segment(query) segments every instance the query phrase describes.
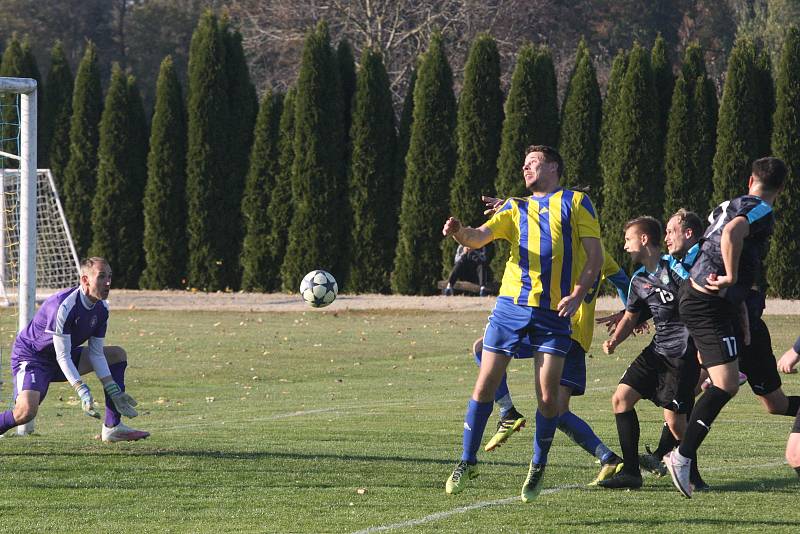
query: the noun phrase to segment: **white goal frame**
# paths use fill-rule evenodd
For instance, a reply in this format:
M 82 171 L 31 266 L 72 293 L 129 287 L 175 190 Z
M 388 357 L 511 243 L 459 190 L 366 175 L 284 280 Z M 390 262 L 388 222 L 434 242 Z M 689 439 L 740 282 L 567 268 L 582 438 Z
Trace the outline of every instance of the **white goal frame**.
M 19 155 L 0 151 L 1 156 L 19 161 L 20 181 L 20 207 L 19 278 L 18 301 L 19 309 L 18 330 L 22 330 L 33 317 L 35 306 L 36 280 L 35 266 L 36 254 L 36 231 L 37 119 L 37 81 L 30 78 L 16 78 L 0 77 L 0 93 L 9 93 L 20 94 L 20 108 Z

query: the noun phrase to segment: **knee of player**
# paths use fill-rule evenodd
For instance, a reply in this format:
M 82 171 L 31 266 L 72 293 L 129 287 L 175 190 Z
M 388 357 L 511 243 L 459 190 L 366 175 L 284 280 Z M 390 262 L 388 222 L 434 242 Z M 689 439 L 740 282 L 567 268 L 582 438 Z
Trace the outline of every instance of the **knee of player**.
M 117 346 L 109 346 L 105 348 L 105 354 L 107 361 L 111 364 L 126 362 L 127 360 L 127 354 L 125 350 L 121 347 Z
M 15 405 L 13 412 L 15 422 L 19 425 L 27 423 L 34 419 L 37 414 L 38 408 L 37 406 L 25 403 Z
M 790 443 L 786 450 L 786 459 L 789 464 L 792 468 L 800 467 L 800 441 L 794 445 L 797 446 L 792 447 Z
M 611 401 L 613 410 L 616 413 L 621 413 L 629 410 L 628 402 L 623 394 L 618 391 L 613 394 Z

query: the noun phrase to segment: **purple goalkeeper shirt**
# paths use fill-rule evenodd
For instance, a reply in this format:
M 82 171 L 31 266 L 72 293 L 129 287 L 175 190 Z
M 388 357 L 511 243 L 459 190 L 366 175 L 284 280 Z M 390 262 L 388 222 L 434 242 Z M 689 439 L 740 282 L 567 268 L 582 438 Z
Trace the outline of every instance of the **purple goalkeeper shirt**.
M 88 299 L 82 295 L 79 286 L 62 290 L 46 299 L 33 318 L 23 331 L 19 333 L 14 344 L 12 359 L 56 363 L 56 355 L 53 342 L 53 334 L 70 335 L 71 343 L 70 351 L 83 344 L 91 337 L 104 338 L 106 333 L 109 310 L 106 302 L 102 300 L 92 305 Z

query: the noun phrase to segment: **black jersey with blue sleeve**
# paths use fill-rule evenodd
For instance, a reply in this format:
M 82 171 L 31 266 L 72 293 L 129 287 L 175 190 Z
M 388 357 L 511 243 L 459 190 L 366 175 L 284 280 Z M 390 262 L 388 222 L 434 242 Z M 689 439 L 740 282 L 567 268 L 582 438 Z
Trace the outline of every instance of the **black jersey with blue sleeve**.
M 678 290 L 689 277 L 689 273 L 682 262 L 669 255 L 665 255 L 660 258 L 655 272 L 648 272 L 643 266 L 632 275 L 627 301 L 626 310 L 630 312 L 652 316 L 655 324 L 655 334 L 653 340 L 653 350 L 666 357 L 681 357 L 686 353 L 689 340 L 689 332 L 679 318 L 678 307 Z
M 707 277 L 712 274 L 726 275 L 721 250 L 721 238 L 724 227 L 737 217 L 745 217 L 750 226 L 748 235 L 744 240 L 739 262 L 737 284 L 748 288 L 760 279 L 764 258 L 769 248 L 769 239 L 773 232 L 775 222 L 772 207 L 757 196 L 745 195 L 722 203 L 713 210 L 709 217 L 710 224 L 702 238 L 698 258 L 691 270 L 691 279 L 700 286 L 707 284 Z

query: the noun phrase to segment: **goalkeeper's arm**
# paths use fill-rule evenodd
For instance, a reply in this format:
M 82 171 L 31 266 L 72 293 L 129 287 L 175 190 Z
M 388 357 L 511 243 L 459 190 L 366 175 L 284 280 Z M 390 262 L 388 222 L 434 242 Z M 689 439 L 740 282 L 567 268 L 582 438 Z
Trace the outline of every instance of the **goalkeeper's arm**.
M 73 387 L 80 398 L 82 409 L 86 415 L 96 418 L 101 418 L 88 386 L 82 382 L 79 372 L 72 360 L 71 355 L 71 336 L 68 334 L 61 334 L 53 333 L 53 339 L 54 349 L 56 353 L 56 360 L 62 372 L 71 386 Z

